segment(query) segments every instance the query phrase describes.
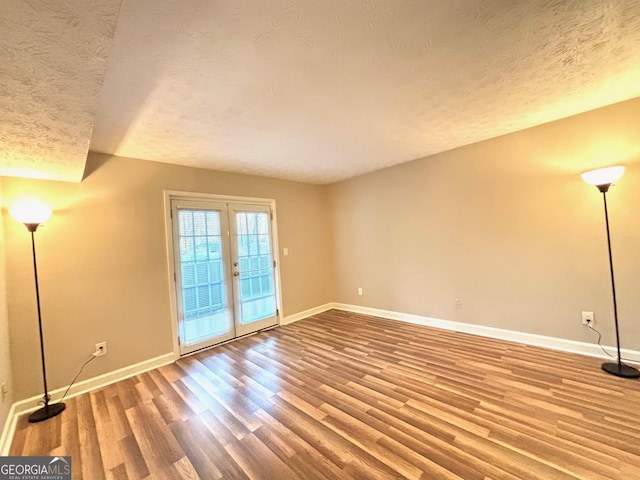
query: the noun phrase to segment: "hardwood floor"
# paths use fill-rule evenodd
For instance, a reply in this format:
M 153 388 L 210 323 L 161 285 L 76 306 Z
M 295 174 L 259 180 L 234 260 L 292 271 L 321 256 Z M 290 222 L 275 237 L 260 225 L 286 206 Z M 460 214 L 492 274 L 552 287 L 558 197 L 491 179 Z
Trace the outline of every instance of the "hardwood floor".
M 64 414 L 40 424 L 28 424 L 25 417 L 20 418 L 11 450 L 11 455 L 71 455 L 76 479 L 124 478 L 209 479 L 225 478 L 286 479 L 400 478 L 445 479 L 640 479 L 640 381 L 615 378 L 601 371 L 598 359 L 333 310 L 299 322 L 233 342 L 69 400 Z

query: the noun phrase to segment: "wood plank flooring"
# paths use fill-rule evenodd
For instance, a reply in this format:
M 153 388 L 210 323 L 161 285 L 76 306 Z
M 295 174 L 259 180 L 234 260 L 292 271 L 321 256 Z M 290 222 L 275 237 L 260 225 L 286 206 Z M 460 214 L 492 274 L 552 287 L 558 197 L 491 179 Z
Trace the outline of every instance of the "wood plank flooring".
M 75 479 L 303 479 L 386 479 L 390 478 L 435 479 L 640 479 L 640 381 L 613 377 L 601 371 L 598 359 L 333 310 L 281 328 L 248 337 L 69 400 L 64 414 L 40 424 L 28 424 L 25 417 L 20 418 L 11 449 L 11 455 L 72 455 Z

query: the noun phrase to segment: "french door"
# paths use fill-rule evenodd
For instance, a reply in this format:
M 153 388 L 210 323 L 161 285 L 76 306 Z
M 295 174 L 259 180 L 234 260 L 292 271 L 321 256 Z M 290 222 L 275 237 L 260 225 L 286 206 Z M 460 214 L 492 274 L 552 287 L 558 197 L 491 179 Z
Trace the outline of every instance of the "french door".
M 278 315 L 272 233 L 272 216 L 270 206 L 257 204 L 232 203 L 204 200 L 183 200 L 171 199 L 171 211 L 177 316 L 180 355 L 184 355 L 234 338 L 277 325 Z

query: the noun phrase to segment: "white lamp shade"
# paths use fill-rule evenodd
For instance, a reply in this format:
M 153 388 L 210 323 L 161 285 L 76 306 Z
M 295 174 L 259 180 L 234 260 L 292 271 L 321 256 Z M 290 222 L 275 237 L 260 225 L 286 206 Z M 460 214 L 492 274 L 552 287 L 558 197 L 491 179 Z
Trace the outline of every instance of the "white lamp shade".
M 44 223 L 50 218 L 52 211 L 48 206 L 43 203 L 36 200 L 24 200 L 15 204 L 10 208 L 9 212 L 12 217 L 19 222 L 25 224 L 34 224 L 39 225 Z
M 625 168 L 624 166 L 613 166 L 611 167 L 603 168 L 586 172 L 581 175 L 583 180 L 587 183 L 595 186 L 611 184 L 621 178 L 624 172 Z

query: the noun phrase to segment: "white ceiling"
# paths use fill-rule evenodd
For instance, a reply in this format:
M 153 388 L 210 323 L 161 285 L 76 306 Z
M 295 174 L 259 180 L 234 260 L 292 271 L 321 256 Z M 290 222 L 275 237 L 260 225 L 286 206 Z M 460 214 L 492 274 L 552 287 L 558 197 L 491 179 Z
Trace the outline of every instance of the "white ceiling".
M 2 102 L 0 176 L 21 174 L 75 181 L 82 177 L 89 141 L 91 150 L 135 158 L 319 183 L 328 183 L 586 111 L 640 95 L 640 1 L 634 0 L 287 0 L 123 0 L 112 44 L 108 44 L 119 0 L 10 0 L 8 15 L 3 11 L 1 27 L 13 33 L 1 39 L 0 98 Z

